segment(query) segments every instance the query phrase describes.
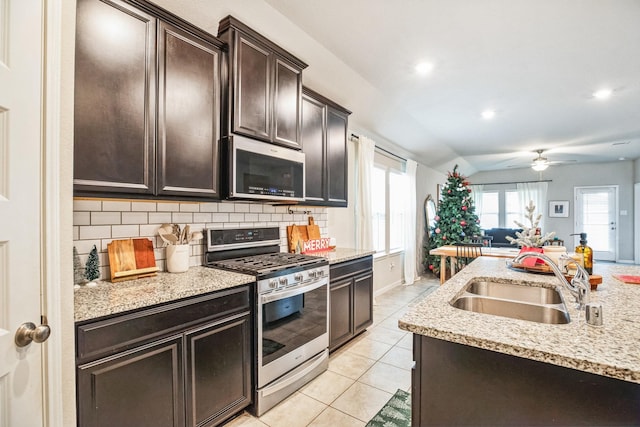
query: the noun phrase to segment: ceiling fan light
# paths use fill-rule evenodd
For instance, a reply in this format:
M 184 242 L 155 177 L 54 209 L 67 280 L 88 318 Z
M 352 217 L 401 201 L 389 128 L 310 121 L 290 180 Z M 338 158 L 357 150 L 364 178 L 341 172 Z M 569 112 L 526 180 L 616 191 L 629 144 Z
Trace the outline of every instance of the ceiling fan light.
M 535 171 L 543 171 L 547 169 L 548 168 L 548 164 L 543 160 L 541 161 L 537 160 L 533 162 L 532 169 Z
M 486 120 L 490 120 L 494 118 L 496 114 L 497 113 L 493 110 L 486 110 L 481 113 L 482 118 Z
M 600 100 L 605 100 L 611 97 L 612 93 L 612 90 L 608 89 L 602 89 L 593 93 L 593 97 Z

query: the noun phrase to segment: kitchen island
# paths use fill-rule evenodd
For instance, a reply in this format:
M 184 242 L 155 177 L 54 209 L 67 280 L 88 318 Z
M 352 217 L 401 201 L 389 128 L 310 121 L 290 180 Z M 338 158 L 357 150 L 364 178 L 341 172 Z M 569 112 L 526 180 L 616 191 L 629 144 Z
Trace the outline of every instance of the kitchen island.
M 437 416 L 435 408 L 439 406 L 447 422 L 462 424 L 590 424 L 583 419 L 591 416 L 591 424 L 608 420 L 613 424 L 619 424 L 611 413 L 621 414 L 628 410 L 630 418 L 620 418 L 635 424 L 639 422 L 640 386 L 640 286 L 621 283 L 613 274 L 640 274 L 640 267 L 631 265 L 596 264 L 594 273 L 603 275 L 603 282 L 591 295 L 591 301 L 603 304 L 604 326 L 594 327 L 586 324 L 584 313 L 577 310 L 573 298 L 565 287 L 561 289 L 571 320 L 567 325 L 545 324 L 478 313 L 455 308 L 449 303 L 464 292 L 466 284 L 475 279 L 490 279 L 536 286 L 555 287 L 560 283 L 555 276 L 525 273 L 507 268 L 504 260 L 480 257 L 427 297 L 414 305 L 399 321 L 400 328 L 414 333 L 414 359 L 416 363 L 413 379 L 414 396 L 413 409 L 416 422 L 429 423 L 428 411 Z M 432 387 L 427 394 L 421 392 L 420 387 Z M 603 415 L 596 419 L 594 413 Z

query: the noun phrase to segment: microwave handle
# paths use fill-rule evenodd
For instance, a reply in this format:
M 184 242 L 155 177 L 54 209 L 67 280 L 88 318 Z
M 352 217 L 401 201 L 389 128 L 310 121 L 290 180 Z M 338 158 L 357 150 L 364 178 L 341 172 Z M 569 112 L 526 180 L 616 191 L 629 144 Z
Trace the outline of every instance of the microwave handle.
M 287 298 L 304 293 L 317 289 L 328 284 L 327 279 L 325 278 L 318 282 L 313 283 L 306 286 L 293 289 L 287 291 L 277 292 L 272 294 L 262 295 L 261 300 L 262 304 L 267 304 L 267 303 L 282 299 Z

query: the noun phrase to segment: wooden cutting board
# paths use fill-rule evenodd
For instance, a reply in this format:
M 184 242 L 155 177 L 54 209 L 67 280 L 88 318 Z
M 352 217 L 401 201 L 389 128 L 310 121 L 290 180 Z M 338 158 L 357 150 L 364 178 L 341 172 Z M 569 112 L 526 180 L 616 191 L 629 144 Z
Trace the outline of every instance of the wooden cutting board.
M 148 239 L 133 239 L 115 240 L 107 245 L 110 267 L 111 281 L 116 282 L 152 276 L 156 275 L 159 269 L 156 265 L 155 258 L 153 251 L 153 243 Z
M 289 251 L 291 253 L 295 253 L 299 242 L 301 247 L 303 242 L 309 239 L 307 231 L 306 226 L 290 225 L 292 226 L 287 226 L 287 232 Z
M 319 226 L 315 224 L 313 217 L 308 217 L 309 225 L 295 225 L 287 226 L 288 249 L 290 253 L 295 253 L 299 242 L 302 248 L 302 243 L 311 240 L 320 239 L 321 237 Z
M 108 244 L 108 250 L 111 274 L 112 280 L 116 272 L 136 270 L 136 263 L 134 247 L 132 238 L 126 240 L 115 240 Z
M 319 226 L 315 224 L 313 216 L 308 218 L 309 224 L 306 228 L 307 228 L 308 239 L 320 239 L 321 237 Z
M 151 240 L 144 238 L 138 239 L 133 239 L 133 243 L 135 256 L 136 268 L 139 269 L 143 268 L 156 267 L 156 263 L 153 246 L 153 242 Z

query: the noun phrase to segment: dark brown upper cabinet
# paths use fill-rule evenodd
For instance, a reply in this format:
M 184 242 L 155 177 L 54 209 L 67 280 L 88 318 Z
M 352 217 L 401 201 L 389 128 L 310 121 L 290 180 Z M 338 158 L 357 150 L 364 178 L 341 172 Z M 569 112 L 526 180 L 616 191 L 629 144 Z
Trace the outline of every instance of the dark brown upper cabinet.
M 224 45 L 221 41 L 164 10 L 146 2 L 121 0 L 77 0 L 75 92 L 74 191 L 77 195 L 117 197 L 122 196 L 197 197 L 203 199 L 219 198 L 218 167 L 220 127 L 220 71 L 222 66 Z
M 159 65 L 157 180 L 157 193 L 171 195 L 198 195 L 218 198 L 218 151 L 220 107 L 219 74 L 221 53 L 219 49 L 179 28 L 168 23 L 160 22 L 158 39 Z
M 122 1 L 79 0 L 77 4 L 76 35 L 74 138 L 74 190 L 79 191 L 94 191 L 153 194 L 155 170 L 156 84 L 156 18 L 148 12 L 136 8 Z
M 349 111 L 321 95 L 305 87 L 303 91 L 302 104 L 302 133 L 301 140 L 302 150 L 306 156 L 306 199 L 305 204 L 310 205 L 342 207 L 346 207 L 348 202 L 348 163 L 346 146 Z
M 224 97 L 228 106 L 223 113 L 223 134 L 235 133 L 291 148 L 300 149 L 302 70 L 308 66 L 300 60 L 233 17 L 228 16 L 219 23 L 218 37 L 229 44 L 229 70 L 228 83 L 223 85 Z

